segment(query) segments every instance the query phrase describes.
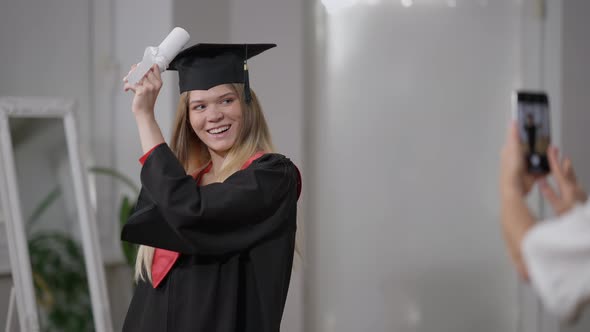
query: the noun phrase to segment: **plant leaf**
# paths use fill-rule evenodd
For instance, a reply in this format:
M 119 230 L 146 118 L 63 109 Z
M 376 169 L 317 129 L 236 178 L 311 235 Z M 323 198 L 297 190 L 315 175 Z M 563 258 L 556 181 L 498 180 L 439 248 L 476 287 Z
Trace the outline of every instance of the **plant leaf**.
M 27 220 L 27 229 L 31 229 L 32 226 L 38 221 L 40 217 L 51 205 L 55 200 L 61 196 L 61 188 L 58 186 L 49 192 L 37 206 Z

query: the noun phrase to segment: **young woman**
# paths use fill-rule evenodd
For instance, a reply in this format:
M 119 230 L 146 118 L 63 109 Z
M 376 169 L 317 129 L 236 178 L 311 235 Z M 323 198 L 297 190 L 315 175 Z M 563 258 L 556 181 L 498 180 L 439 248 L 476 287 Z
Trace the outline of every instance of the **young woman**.
M 125 83 L 125 91 L 132 90 L 135 94 L 132 105 L 138 128 L 143 151 L 141 176 L 142 188 L 136 208 L 122 231 L 122 240 L 140 244 L 136 266 L 137 287 L 125 320 L 123 332 L 140 331 L 204 331 L 208 332 L 241 331 L 263 332 L 279 330 L 290 279 L 295 245 L 297 202 L 301 187 L 300 175 L 294 164 L 284 156 L 274 153 L 269 132 L 257 98 L 249 86 L 246 60 L 274 46 L 270 44 L 238 45 L 198 44 L 181 52 L 172 62 L 169 69 L 178 70 L 181 94 L 170 145 L 166 144 L 154 116 L 154 105 L 162 83 L 158 68 L 154 68 L 135 86 Z

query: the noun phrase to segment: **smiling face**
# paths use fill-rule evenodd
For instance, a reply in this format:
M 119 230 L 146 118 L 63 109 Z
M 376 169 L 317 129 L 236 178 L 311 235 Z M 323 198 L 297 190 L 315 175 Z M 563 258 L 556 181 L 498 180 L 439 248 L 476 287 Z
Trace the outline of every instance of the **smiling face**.
M 242 108 L 238 95 L 231 85 L 226 84 L 216 86 L 208 90 L 196 90 L 190 91 L 188 96 L 189 118 L 191 126 L 199 138 L 208 148 L 211 152 L 221 156 L 225 156 L 235 143 L 239 135 L 242 124 Z

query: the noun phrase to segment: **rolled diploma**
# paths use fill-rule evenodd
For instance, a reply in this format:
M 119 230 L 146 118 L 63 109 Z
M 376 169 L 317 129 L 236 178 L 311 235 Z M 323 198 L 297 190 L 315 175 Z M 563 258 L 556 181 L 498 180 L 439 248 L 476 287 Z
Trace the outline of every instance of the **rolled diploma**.
M 138 65 L 127 77 L 128 82 L 133 85 L 139 82 L 154 64 L 158 64 L 161 73 L 166 70 L 169 64 L 182 49 L 186 44 L 190 38 L 190 36 L 187 31 L 179 27 L 175 27 L 161 43 L 158 47 L 147 47 L 142 60 Z

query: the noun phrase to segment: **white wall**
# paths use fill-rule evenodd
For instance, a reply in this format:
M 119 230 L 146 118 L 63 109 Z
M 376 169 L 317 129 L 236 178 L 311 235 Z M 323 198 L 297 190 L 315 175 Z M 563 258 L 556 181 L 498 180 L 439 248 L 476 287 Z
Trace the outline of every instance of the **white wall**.
M 568 0 L 563 2 L 563 14 L 562 37 L 563 41 L 562 62 L 562 100 L 561 105 L 562 127 L 562 148 L 565 154 L 571 156 L 580 181 L 584 188 L 590 191 L 590 151 L 586 143 L 590 137 L 587 127 L 590 122 L 590 109 L 587 96 L 590 95 L 590 44 L 587 33 L 590 29 L 590 22 L 588 18 L 590 11 L 590 2 L 583 0 Z M 581 332 L 590 330 L 590 310 L 587 309 L 581 321 L 574 327 L 562 327 L 561 331 Z
M 173 22 L 175 26 L 179 26 L 184 28 L 190 33 L 191 38 L 187 46 L 199 43 L 225 43 L 229 42 L 231 31 L 231 25 L 230 20 L 232 1 L 228 0 L 204 1 L 178 0 L 174 0 L 173 17 Z
M 563 67 L 562 82 L 563 99 L 562 103 L 563 131 L 562 135 L 564 151 L 571 156 L 577 169 L 580 180 L 584 187 L 590 188 L 590 155 L 586 143 L 588 136 L 587 125 L 590 124 L 590 116 L 588 98 L 590 90 L 590 67 L 587 63 L 590 59 L 590 43 L 585 32 L 590 31 L 590 22 L 587 18 L 590 11 L 590 2 L 582 0 L 568 0 L 563 3 L 564 16 L 563 23 Z
M 416 1 L 414 6 L 405 9 L 399 2 L 364 2 L 327 16 L 324 37 L 326 51 L 324 88 L 320 87 L 317 111 L 308 121 L 315 124 L 312 152 L 309 231 L 312 250 L 310 268 L 309 331 L 517 331 L 519 309 L 516 278 L 505 253 L 498 223 L 497 170 L 499 150 L 509 115 L 510 92 L 520 81 L 520 39 L 521 7 L 516 1 L 457 2 L 457 7 L 449 8 L 446 1 Z
M 89 132 L 90 125 L 87 120 L 89 107 L 90 91 L 89 74 L 91 70 L 90 30 L 88 24 L 90 0 L 57 0 L 49 2 L 29 0 L 3 2 L 0 12 L 0 26 L 2 45 L 0 52 L 2 75 L 0 82 L 0 95 L 37 96 L 62 96 L 78 99 L 80 106 L 80 132 Z M 88 143 L 90 137 L 86 136 L 84 143 Z

